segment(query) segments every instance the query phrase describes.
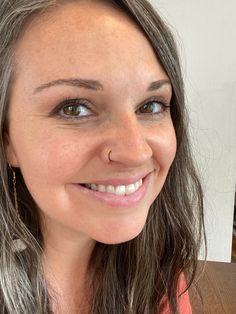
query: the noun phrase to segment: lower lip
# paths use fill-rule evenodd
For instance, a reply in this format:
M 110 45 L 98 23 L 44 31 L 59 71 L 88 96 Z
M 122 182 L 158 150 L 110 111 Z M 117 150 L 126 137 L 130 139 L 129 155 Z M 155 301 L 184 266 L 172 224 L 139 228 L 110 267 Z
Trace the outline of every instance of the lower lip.
M 151 173 L 144 178 L 143 179 L 143 183 L 141 187 L 135 192 L 133 194 L 120 196 L 119 195 L 103 192 L 96 191 L 88 189 L 79 184 L 71 184 L 82 193 L 91 199 L 92 198 L 104 203 L 112 207 L 131 207 L 136 205 L 145 197 L 148 187 L 150 179 Z

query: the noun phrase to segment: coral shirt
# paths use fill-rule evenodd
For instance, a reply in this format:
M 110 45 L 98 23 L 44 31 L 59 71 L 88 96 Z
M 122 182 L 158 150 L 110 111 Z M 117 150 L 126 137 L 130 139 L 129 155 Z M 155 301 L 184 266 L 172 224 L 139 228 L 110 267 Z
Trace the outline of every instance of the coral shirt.
M 179 307 L 179 313 L 182 314 L 192 314 L 192 310 L 189 297 L 188 291 L 185 292 L 185 293 L 181 295 L 178 299 Z M 171 314 L 167 298 L 164 298 L 162 302 L 163 302 L 163 309 L 161 313 L 162 314 Z M 185 290 L 186 286 L 186 282 L 183 274 L 180 276 L 179 285 L 179 293 L 183 292 Z

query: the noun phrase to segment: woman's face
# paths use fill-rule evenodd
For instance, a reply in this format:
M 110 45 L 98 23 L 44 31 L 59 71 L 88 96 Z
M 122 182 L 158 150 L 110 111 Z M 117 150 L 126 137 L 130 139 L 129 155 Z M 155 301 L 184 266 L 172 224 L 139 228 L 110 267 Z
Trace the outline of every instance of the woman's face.
M 60 6 L 28 24 L 17 45 L 15 59 L 15 79 L 12 86 L 9 111 L 9 140 L 7 146 L 8 161 L 12 166 L 20 168 L 28 188 L 39 208 L 48 231 L 55 237 L 87 237 L 105 243 L 112 244 L 127 241 L 137 236 L 143 228 L 151 205 L 162 188 L 176 151 L 176 138 L 168 106 L 172 95 L 172 90 L 166 74 L 157 59 L 147 39 L 132 21 L 125 15 L 106 4 L 93 1 L 81 1 Z

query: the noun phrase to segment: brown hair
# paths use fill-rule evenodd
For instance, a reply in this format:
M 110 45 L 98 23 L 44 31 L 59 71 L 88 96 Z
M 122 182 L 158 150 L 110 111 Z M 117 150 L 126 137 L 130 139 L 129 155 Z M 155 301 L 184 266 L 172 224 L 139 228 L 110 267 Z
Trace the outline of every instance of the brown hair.
M 168 298 L 172 313 L 179 313 L 177 295 L 177 288 L 180 274 L 184 272 L 188 279 L 188 286 L 190 286 L 195 276 L 197 258 L 201 239 L 204 234 L 203 211 L 203 199 L 202 190 L 192 160 L 187 131 L 187 117 L 186 113 L 183 83 L 177 50 L 171 32 L 155 10 L 146 0 L 119 0 L 111 2 L 127 13 L 140 27 L 147 37 L 172 84 L 173 92 L 171 103 L 171 114 L 177 138 L 177 152 L 163 188 L 151 207 L 148 216 L 144 229 L 136 238 L 128 242 L 115 245 L 109 245 L 97 243 L 90 259 L 88 271 L 92 279 L 90 283 L 92 293 L 90 313 L 115 314 L 135 313 L 146 314 L 161 312 L 161 302 L 165 294 Z M 37 211 L 37 207 L 29 192 L 19 169 L 15 169 L 17 174 L 17 187 L 21 217 L 17 217 L 13 199 L 12 174 L 7 165 L 3 142 L 7 140 L 7 112 L 10 99 L 10 84 L 14 76 L 13 62 L 14 58 L 14 46 L 18 39 L 22 29 L 32 15 L 37 14 L 57 4 L 57 0 L 2 0 L 0 6 L 0 124 L 1 130 L 0 151 L 0 310 L 2 314 L 16 314 L 50 313 L 50 297 L 47 290 L 47 285 L 43 276 L 41 261 L 43 243 Z M 20 238 L 28 248 L 22 251 L 16 251 L 14 240 Z

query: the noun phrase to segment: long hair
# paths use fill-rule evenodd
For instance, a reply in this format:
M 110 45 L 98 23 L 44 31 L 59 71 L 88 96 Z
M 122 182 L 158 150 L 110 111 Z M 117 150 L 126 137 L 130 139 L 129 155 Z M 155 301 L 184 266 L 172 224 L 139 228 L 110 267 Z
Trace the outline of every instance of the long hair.
M 177 292 L 180 274 L 185 273 L 187 280 L 187 288 L 192 284 L 195 275 L 197 258 L 201 241 L 205 236 L 203 214 L 203 198 L 201 186 L 192 161 L 187 130 L 188 121 L 185 106 L 184 88 L 177 49 L 171 32 L 151 5 L 145 0 L 116 0 L 110 2 L 128 14 L 139 26 L 149 41 L 172 84 L 173 92 L 171 103 L 171 115 L 177 139 L 177 152 L 162 190 L 150 208 L 146 223 L 141 233 L 134 239 L 121 244 L 109 245 L 97 242 L 91 256 L 88 267 L 91 288 L 90 313 L 97 314 L 142 314 L 161 313 L 161 306 L 164 295 L 168 299 L 172 313 L 179 313 Z M 50 297 L 46 281 L 43 275 L 41 260 L 43 249 L 43 243 L 37 206 L 29 192 L 19 169 L 16 169 L 19 210 L 18 215 L 14 203 L 14 194 L 11 170 L 7 164 L 4 146 L 7 140 L 8 130 L 8 112 L 11 83 L 14 79 L 14 48 L 26 23 L 34 15 L 38 15 L 57 4 L 57 0 L 1 0 L 0 7 L 0 126 L 0 148 L 0 314 L 50 314 Z M 16 246 L 16 239 L 21 239 L 27 248 L 19 251 Z

